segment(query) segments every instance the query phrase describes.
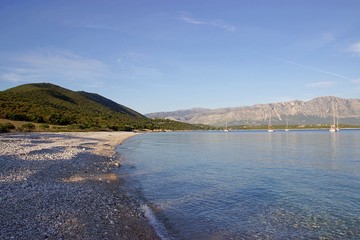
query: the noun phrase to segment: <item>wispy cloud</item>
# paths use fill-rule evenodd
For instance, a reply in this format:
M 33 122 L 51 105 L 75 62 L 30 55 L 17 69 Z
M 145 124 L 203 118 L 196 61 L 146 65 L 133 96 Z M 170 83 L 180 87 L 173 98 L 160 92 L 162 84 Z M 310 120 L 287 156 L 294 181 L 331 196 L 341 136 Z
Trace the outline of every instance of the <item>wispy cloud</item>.
M 72 72 L 77 72 L 82 71 L 80 72 L 89 71 L 104 70 L 105 66 L 102 62 L 88 58 L 83 57 L 68 50 L 49 49 L 47 50 L 42 50 L 37 52 L 21 55 L 17 57 L 17 60 L 30 65 L 45 69 L 62 70 L 69 70 Z
M 318 68 L 306 65 L 291 61 L 288 60 L 275 57 L 269 56 L 270 57 L 279 61 L 304 68 L 318 72 L 319 72 L 330 75 L 340 78 L 348 80 L 352 80 L 349 77 L 333 72 L 328 71 Z
M 147 54 L 133 52 L 129 52 L 129 53 L 124 54 L 117 59 L 116 62 L 121 69 L 120 69 L 128 78 L 135 79 L 158 79 L 162 77 L 163 75 L 162 71 L 154 64 L 151 63 L 152 61 L 149 56 L 145 55 Z
M 260 56 L 265 57 L 278 61 L 286 63 L 292 65 L 307 69 L 317 72 L 323 73 L 328 75 L 335 76 L 335 77 L 351 81 L 352 79 L 346 76 L 330 71 L 329 71 L 319 68 L 307 65 L 292 61 L 282 58 L 277 57 L 272 55 L 262 53 L 249 49 L 243 49 L 243 51 L 249 52 Z
M 197 25 L 203 25 L 218 28 L 220 28 L 227 31 L 232 32 L 236 31 L 238 29 L 233 25 L 229 24 L 221 20 L 204 20 L 196 19 L 191 17 L 186 14 L 183 14 L 178 18 L 182 21 L 186 23 Z
M 307 84 L 306 87 L 311 88 L 329 88 L 335 86 L 337 82 L 333 81 L 321 81 L 319 82 L 315 82 Z
M 358 42 L 356 43 L 351 45 L 348 49 L 348 51 L 355 54 L 360 56 L 360 42 Z
M 82 26 L 89 29 L 101 30 L 105 30 L 114 31 L 118 30 L 118 29 L 114 27 L 109 25 L 93 24 L 86 24 Z
M 322 41 L 326 43 L 334 42 L 336 39 L 335 34 L 332 32 L 324 32 L 323 34 L 322 32 L 321 39 Z
M 136 52 L 130 52 L 123 54 L 115 60 L 120 65 L 131 65 L 140 64 L 146 61 L 148 61 L 147 58 L 147 56 L 145 54 Z
M 11 60 L 11 66 L 6 69 L 0 77 L 2 81 L 18 82 L 17 83 L 33 81 L 82 81 L 88 82 L 93 84 L 108 75 L 107 67 L 103 62 L 93 59 L 84 57 L 67 50 L 57 49 L 43 49 L 38 51 L 21 54 L 14 56 Z
M 0 80 L 9 82 L 18 83 L 22 81 L 23 81 L 22 76 L 16 73 L 5 73 L 0 76 Z

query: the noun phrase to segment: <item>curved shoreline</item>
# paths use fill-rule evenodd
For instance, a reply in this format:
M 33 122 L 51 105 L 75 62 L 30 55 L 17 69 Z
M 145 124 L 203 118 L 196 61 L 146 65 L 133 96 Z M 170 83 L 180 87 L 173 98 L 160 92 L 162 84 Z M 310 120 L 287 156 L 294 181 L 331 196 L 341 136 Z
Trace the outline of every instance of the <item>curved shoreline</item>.
M 33 133 L 25 135 L 21 133 L 0 135 L 0 216 L 0 239 L 33 239 L 38 238 L 61 239 L 159 239 L 150 223 L 136 205 L 128 196 L 122 185 L 121 178 L 112 171 L 121 164 L 115 152 L 115 147 L 137 133 L 123 132 L 72 132 L 70 133 Z

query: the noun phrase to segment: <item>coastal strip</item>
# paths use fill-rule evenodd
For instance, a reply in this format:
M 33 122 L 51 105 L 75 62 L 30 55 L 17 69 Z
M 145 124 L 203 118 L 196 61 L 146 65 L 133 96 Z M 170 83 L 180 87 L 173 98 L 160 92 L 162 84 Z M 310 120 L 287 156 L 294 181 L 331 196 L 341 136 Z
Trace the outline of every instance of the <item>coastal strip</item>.
M 121 163 L 119 157 L 114 151 L 116 146 L 135 134 L 130 132 L 79 132 L 75 133 L 22 133 L 0 134 L 0 239 L 159 239 L 154 230 L 137 205 L 128 196 L 122 185 L 121 177 L 114 173 L 114 168 L 119 167 Z

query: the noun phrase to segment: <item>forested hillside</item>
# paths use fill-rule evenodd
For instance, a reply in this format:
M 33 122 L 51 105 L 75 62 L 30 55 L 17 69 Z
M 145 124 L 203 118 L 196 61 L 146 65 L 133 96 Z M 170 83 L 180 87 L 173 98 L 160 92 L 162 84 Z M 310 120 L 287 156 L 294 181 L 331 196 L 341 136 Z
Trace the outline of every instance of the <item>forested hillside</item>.
M 104 129 L 121 130 L 144 129 L 192 129 L 197 127 L 190 124 L 179 123 L 174 121 L 164 120 L 152 120 L 129 108 L 116 103 L 111 100 L 97 94 L 84 92 L 76 92 L 48 83 L 36 83 L 23 85 L 0 92 L 0 118 L 18 121 L 27 121 L 37 123 L 44 123 L 56 125 L 65 125 L 70 126 L 75 129 Z

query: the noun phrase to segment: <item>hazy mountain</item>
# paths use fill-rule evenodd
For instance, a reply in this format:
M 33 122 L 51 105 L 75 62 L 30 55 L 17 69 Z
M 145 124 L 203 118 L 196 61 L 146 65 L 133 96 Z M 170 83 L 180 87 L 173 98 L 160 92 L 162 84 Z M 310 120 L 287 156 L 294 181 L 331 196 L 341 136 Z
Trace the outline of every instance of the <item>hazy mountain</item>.
M 170 112 L 162 112 L 146 114 L 147 117 L 154 118 L 164 118 L 191 123 L 198 123 L 217 126 L 223 126 L 227 123 L 229 126 L 234 125 L 252 125 L 267 124 L 270 115 L 271 115 L 273 124 L 285 124 L 287 118 L 290 124 L 328 124 L 332 122 L 333 114 L 333 108 L 335 113 L 340 119 L 340 123 L 347 124 L 353 124 L 360 125 L 360 99 L 345 99 L 327 96 L 315 98 L 309 101 L 303 101 L 295 100 L 287 102 L 283 102 L 264 104 L 258 104 L 251 106 L 245 106 L 232 108 L 210 109 L 197 108 L 186 110 L 181 110 Z

